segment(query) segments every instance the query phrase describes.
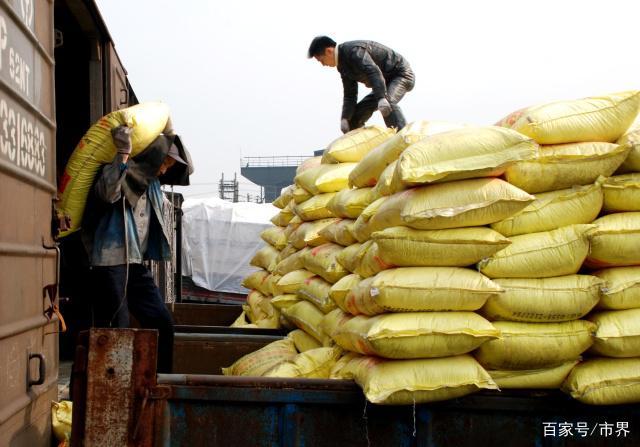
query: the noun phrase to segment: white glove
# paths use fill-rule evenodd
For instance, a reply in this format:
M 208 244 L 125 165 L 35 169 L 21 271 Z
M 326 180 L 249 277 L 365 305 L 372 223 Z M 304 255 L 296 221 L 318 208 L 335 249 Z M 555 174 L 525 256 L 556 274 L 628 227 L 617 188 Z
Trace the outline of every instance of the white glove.
M 132 147 L 131 134 L 133 129 L 126 126 L 126 125 L 122 125 L 111 129 L 112 140 L 115 146 L 118 154 L 128 156 L 132 153 Z
M 391 105 L 387 99 L 383 98 L 378 101 L 378 109 L 381 113 L 383 117 L 387 117 L 392 111 Z
M 343 133 L 345 133 L 349 132 L 350 128 L 349 127 L 349 123 L 347 119 L 342 119 L 341 121 L 340 128 Z

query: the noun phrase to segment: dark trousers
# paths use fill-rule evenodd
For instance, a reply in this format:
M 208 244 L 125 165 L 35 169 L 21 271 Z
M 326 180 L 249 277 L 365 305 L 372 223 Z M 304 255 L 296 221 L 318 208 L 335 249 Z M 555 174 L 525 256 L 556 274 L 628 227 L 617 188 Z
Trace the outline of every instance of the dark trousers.
M 142 328 L 155 329 L 159 330 L 158 351 L 158 373 L 171 373 L 174 332 L 173 320 L 148 269 L 142 264 L 130 264 L 128 279 L 126 276 L 127 266 L 123 265 L 93 268 L 95 284 L 94 317 L 94 324 L 98 327 L 104 327 L 123 328 L 130 327 L 130 313 L 138 320 Z M 125 294 L 125 281 L 126 283 L 126 297 Z
M 404 97 L 405 93 L 413 89 L 415 82 L 414 72 L 408 71 L 398 76 L 390 79 L 387 84 L 387 99 L 391 105 L 392 111 L 384 120 L 387 127 L 394 127 L 398 130 L 402 129 L 406 124 L 406 119 L 397 103 Z M 378 105 L 378 100 L 374 94 L 370 93 L 357 103 L 353 117 L 349 121 L 350 130 L 363 127 L 366 122 L 377 109 Z

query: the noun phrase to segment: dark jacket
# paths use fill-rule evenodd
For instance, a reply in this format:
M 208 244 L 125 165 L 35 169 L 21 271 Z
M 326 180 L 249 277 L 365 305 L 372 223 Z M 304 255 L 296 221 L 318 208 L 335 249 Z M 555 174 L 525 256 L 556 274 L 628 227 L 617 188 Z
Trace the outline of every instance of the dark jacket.
M 392 79 L 412 72 L 408 61 L 397 52 L 377 42 L 376 41 L 356 41 L 344 42 L 338 46 L 338 62 L 337 69 L 341 75 L 344 89 L 344 97 L 342 118 L 351 120 L 357 103 L 358 89 L 357 82 L 361 82 L 372 89 L 377 99 L 385 98 L 387 83 Z
M 188 185 L 189 174 L 193 172 L 190 156 L 177 136 L 166 137 L 161 135 L 140 154 L 129 159 L 127 165 L 121 164 L 119 155 L 111 163 L 104 166 L 95 181 L 88 200 L 82 227 L 84 243 L 92 266 L 110 266 L 128 263 L 140 263 L 144 260 L 169 260 L 171 256 L 169 241 L 172 236 L 164 221 L 164 203 L 160 183 L 171 184 Z M 132 210 L 145 192 L 153 210 L 149 217 L 149 238 L 146 252 L 142 253 Z M 189 165 L 175 164 L 164 176 L 156 177 L 159 168 L 168 153 L 171 144 L 176 144 L 183 160 L 187 161 Z

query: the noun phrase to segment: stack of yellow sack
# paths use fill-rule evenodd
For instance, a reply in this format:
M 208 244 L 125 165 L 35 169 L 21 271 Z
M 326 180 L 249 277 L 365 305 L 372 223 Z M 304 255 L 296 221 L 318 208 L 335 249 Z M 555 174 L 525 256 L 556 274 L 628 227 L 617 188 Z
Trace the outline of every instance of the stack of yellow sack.
M 489 371 L 501 387 L 560 387 L 582 402 L 596 404 L 632 402 L 640 400 L 640 333 L 638 304 L 631 299 L 640 280 L 640 264 L 640 206 L 638 188 L 637 130 L 632 129 L 625 133 L 638 113 L 640 92 L 632 91 L 601 97 L 552 103 L 518 111 L 503 120 L 502 124 L 532 137 L 542 145 L 538 159 L 516 164 L 506 170 L 505 179 L 531 193 L 536 193 L 536 201 L 515 216 L 492 225 L 494 229 L 511 238 L 511 246 L 479 264 L 479 268 L 507 290 L 501 297 L 489 300 L 482 311 L 491 319 L 505 320 L 496 324 L 503 332 L 503 340 L 486 344 L 476 353 L 480 362 L 498 371 Z M 592 346 L 587 356 L 586 362 L 578 364 L 579 353 Z M 590 274 L 576 275 L 579 269 L 588 274 L 583 267 L 601 269 Z M 505 370 L 525 367 L 523 372 Z M 586 334 L 594 330 L 593 340 Z M 596 304 L 597 311 L 587 315 Z M 503 361 L 495 361 L 501 354 Z
M 603 211 L 606 215 L 595 221 L 598 227 L 592 241 L 593 248 L 587 262 L 590 267 L 599 269 L 593 273 L 607 282 L 596 311 L 588 318 L 597 325 L 594 345 L 590 351 L 593 357 L 577 367 L 564 384 L 565 391 L 585 403 L 596 404 L 612 404 L 635 403 L 640 401 L 640 280 L 640 183 L 640 116 L 617 143 L 631 146 L 629 154 L 614 176 L 608 178 L 603 185 L 604 199 Z
M 281 377 L 323 377 L 355 379 L 371 402 L 383 404 L 406 404 L 441 400 L 464 395 L 483 388 L 561 388 L 584 403 L 609 404 L 640 401 L 640 185 L 640 122 L 633 123 L 640 105 L 640 92 L 633 92 L 547 104 L 514 112 L 495 126 L 473 127 L 424 122 L 412 123 L 393 136 L 373 127 L 356 130 L 333 142 L 323 156 L 301 166 L 295 185 L 284 191 L 276 204 L 283 210 L 273 221 L 281 229 L 269 229 L 263 237 L 272 245 L 256 261 L 265 271 L 256 273 L 255 283 L 272 283 L 270 304 L 296 329 L 288 338 L 242 358 L 224 373 Z M 246 304 L 260 301 L 253 291 Z
M 489 228 L 483 226 L 515 213 L 532 201 L 533 197 L 501 180 L 484 177 L 497 175 L 512 163 L 534 157 L 538 146 L 530 139 L 515 132 L 497 127 L 481 128 L 465 127 L 421 138 L 403 150 L 390 175 L 390 188 L 398 192 L 373 204 L 363 212 L 356 224 L 355 233 L 362 245 L 351 257 L 343 256 L 344 266 L 363 279 L 344 294 L 334 293 L 339 310 L 332 312 L 334 323 L 325 320 L 325 325 L 338 345 L 352 353 L 339 362 L 333 372 L 334 377 L 355 379 L 362 387 L 368 399 L 373 403 L 392 404 L 434 401 L 461 396 L 482 389 L 497 388 L 490 376 L 469 353 L 485 343 L 498 338 L 501 334 L 490 322 L 476 313 L 490 297 L 501 294 L 502 289 L 482 274 L 468 267 L 509 245 L 509 240 Z
M 284 317 L 282 324 L 300 328 L 290 334 L 298 353 L 296 357 L 277 356 L 280 361 L 273 370 L 261 369 L 258 374 L 274 377 L 329 377 L 329 371 L 342 352 L 341 348 L 333 346 L 333 342 L 322 329 L 322 322 L 325 315 L 336 307 L 330 296 L 331 286 L 349 273 L 336 260 L 343 248 L 355 242 L 351 232 L 355 219 L 372 200 L 371 188 L 351 190 L 348 186 L 348 178 L 356 163 L 372 149 L 387 140 L 396 131 L 376 126 L 370 126 L 350 132 L 332 142 L 322 156 L 309 160 L 298 168 L 294 186 L 285 189 L 274 204 L 282 210 L 272 221 L 277 226 L 264 231 L 263 237 L 270 245 L 257 254 L 252 263 L 264 269 L 254 274 L 255 281 L 249 281 L 252 277 L 247 278 L 245 286 L 254 289 L 248 296 L 245 308 L 252 322 L 250 312 L 254 301 L 264 303 L 255 297 L 258 293 L 273 295 L 268 300 L 270 306 Z M 260 353 L 253 353 L 237 362 L 243 364 L 255 357 L 273 357 L 268 353 L 273 349 L 268 346 Z M 225 374 L 246 374 L 242 369 L 232 367 L 226 370 Z M 249 370 L 248 374 L 256 374 L 255 370 Z

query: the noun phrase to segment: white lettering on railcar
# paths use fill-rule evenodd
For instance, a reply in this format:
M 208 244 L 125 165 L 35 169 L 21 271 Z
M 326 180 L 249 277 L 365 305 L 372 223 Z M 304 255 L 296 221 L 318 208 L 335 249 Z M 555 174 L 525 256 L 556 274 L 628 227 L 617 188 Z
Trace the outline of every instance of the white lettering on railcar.
M 28 27 L 32 27 L 32 23 L 34 18 L 34 0 L 20 0 L 20 13 L 21 17 L 24 22 Z
M 7 25 L 4 17 L 0 15 L 0 71 L 4 67 L 2 66 L 3 56 L 4 56 L 8 41 Z
M 8 53 L 8 74 L 12 85 L 21 93 L 27 97 L 32 93 L 29 86 L 32 74 L 32 69 L 28 62 L 27 58 L 20 54 L 16 47 L 10 45 L 11 39 L 9 34 L 6 20 L 4 16 L 0 15 L 0 71 L 7 69 L 5 58 Z
M 25 59 L 21 56 L 13 48 L 9 48 L 9 73 L 10 79 L 14 81 L 20 91 L 27 96 L 29 96 L 29 77 L 31 73 L 31 70 Z
M 47 159 L 47 141 L 43 130 L 33 116 L 24 113 L 21 108 L 17 108 L 4 97 L 0 97 L 0 154 L 18 167 L 45 178 Z M 8 84 L 14 86 L 17 91 L 28 97 L 33 93 L 30 88 L 30 81 L 32 81 L 32 70 L 25 57 L 19 53 L 16 47 L 12 46 L 6 19 L 3 15 L 0 15 L 0 71 L 8 71 Z M 20 11 L 23 20 L 28 24 L 33 20 L 34 8 L 33 0 L 21 0 Z
M 47 144 L 44 131 L 38 125 L 32 117 L 15 110 L 4 98 L 0 98 L 0 153 L 6 158 L 19 167 L 34 173 L 45 178 L 46 168 Z

